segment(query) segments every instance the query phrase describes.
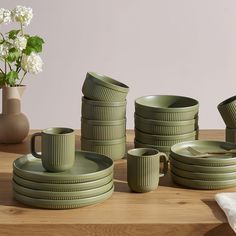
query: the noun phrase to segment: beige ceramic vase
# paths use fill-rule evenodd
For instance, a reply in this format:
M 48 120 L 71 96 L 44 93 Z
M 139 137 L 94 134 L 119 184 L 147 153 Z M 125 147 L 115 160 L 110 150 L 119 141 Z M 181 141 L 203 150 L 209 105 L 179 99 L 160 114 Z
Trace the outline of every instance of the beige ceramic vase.
M 29 122 L 26 116 L 22 113 L 21 112 L 21 98 L 24 91 L 25 90 L 25 86 L 17 86 L 13 87 L 3 87 L 2 90 L 2 113 L 0 116 L 0 143 L 19 143 L 23 141 L 27 136 L 29 132 Z

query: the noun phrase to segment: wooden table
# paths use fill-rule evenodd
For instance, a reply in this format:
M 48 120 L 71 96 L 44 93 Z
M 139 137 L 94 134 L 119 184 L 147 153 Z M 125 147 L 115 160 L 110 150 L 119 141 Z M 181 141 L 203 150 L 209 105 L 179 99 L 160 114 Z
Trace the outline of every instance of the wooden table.
M 219 191 L 204 191 L 188 189 L 173 184 L 169 175 L 160 179 L 160 185 L 156 191 L 143 194 L 138 194 L 130 192 L 126 179 L 126 159 L 115 162 L 115 191 L 112 197 L 104 203 L 92 206 L 77 209 L 67 210 L 52 210 L 36 209 L 28 207 L 13 200 L 11 187 L 12 169 L 12 161 L 23 154 L 29 153 L 29 137 L 24 143 L 16 145 L 0 145 L 0 235 L 51 235 L 143 235 L 166 235 L 196 236 L 194 235 L 217 236 L 223 235 L 226 236 L 235 235 L 229 226 L 223 211 L 219 208 L 214 199 L 214 195 Z M 200 139 L 207 139 L 224 140 L 224 131 L 214 130 L 206 130 L 200 132 Z M 127 134 L 128 148 L 132 148 L 133 144 L 133 132 L 128 130 Z M 79 148 L 79 132 L 77 132 L 77 143 Z M 236 187 L 223 191 L 236 191 Z

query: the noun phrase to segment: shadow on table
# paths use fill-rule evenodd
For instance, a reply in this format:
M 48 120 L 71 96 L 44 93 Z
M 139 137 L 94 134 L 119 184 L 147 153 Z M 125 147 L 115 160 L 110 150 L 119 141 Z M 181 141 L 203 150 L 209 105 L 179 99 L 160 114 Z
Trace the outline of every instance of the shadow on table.
M 235 236 L 235 234 L 233 230 L 231 228 L 228 223 L 222 223 L 222 224 L 215 227 L 203 235 L 206 236 Z

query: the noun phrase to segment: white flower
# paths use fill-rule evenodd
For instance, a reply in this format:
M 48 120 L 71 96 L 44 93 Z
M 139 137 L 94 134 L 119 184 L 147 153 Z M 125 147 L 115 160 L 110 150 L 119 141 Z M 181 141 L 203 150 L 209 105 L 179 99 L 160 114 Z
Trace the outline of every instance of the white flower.
M 7 45 L 3 43 L 4 44 L 0 44 L 0 58 L 6 58 L 8 56 L 9 50 L 8 46 Z
M 41 57 L 37 54 L 33 52 L 29 55 L 27 55 L 23 54 L 21 64 L 22 69 L 27 72 L 34 74 L 36 74 L 42 71 L 42 67 L 43 63 Z
M 2 8 L 0 8 L 0 24 L 2 23 L 6 23 L 6 24 L 11 22 L 11 12 L 9 10 Z
M 12 15 L 13 19 L 17 22 L 22 23 L 23 26 L 25 26 L 29 25 L 31 20 L 33 16 L 33 12 L 32 8 L 28 8 L 23 6 L 17 6 L 16 8 L 12 10 Z
M 13 43 L 14 47 L 22 51 L 22 50 L 26 48 L 27 43 L 27 39 L 23 36 L 18 36 L 14 39 Z

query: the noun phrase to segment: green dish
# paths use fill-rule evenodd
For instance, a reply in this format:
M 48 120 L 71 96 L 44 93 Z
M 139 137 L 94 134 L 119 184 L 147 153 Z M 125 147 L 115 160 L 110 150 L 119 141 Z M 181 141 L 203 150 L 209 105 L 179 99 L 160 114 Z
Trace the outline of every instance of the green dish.
M 194 140 L 196 139 L 198 131 L 196 131 L 189 133 L 181 135 L 172 135 L 168 136 L 160 135 L 155 135 L 144 133 L 140 131 L 137 129 L 135 129 L 135 138 L 136 140 L 145 144 L 147 144 L 159 146 L 171 146 L 177 143 L 180 143 L 185 141 Z
M 48 183 L 79 183 L 97 180 L 103 178 L 113 172 L 113 161 L 107 156 L 95 153 L 79 151 L 75 151 L 75 162 L 73 167 L 69 170 L 64 172 L 60 172 L 54 173 L 45 171 L 42 165 L 41 159 L 36 158 L 29 154 L 21 157 L 17 159 L 13 162 L 13 169 L 16 174 L 21 177 L 32 181 Z
M 100 75 L 94 72 L 88 72 L 82 88 L 82 91 L 85 97 L 93 100 L 104 101 L 125 101 L 129 88 L 128 86 L 120 82 L 109 77 L 104 75 Z
M 66 183 L 67 184 L 60 183 L 56 184 L 52 183 L 44 183 L 36 182 L 24 179 L 18 176 L 13 172 L 13 180 L 20 185 L 26 188 L 30 188 L 36 190 L 48 191 L 65 192 L 81 191 L 88 190 L 104 186 L 113 180 L 113 172 L 107 176 L 103 178 L 93 181 L 86 182 L 80 183 L 74 183 L 70 184 Z
M 142 117 L 135 114 L 135 127 L 139 130 L 145 133 L 153 134 L 158 135 L 179 135 L 193 132 L 194 130 L 198 129 L 198 123 L 197 119 L 195 119 L 184 121 L 165 121 L 157 120 L 142 118 Z
M 12 184 L 14 192 L 15 191 L 20 194 L 30 197 L 35 198 L 45 199 L 56 200 L 64 200 L 81 199 L 85 198 L 94 197 L 102 194 L 105 193 L 111 189 L 113 185 L 113 181 L 111 181 L 107 184 L 103 186 L 96 188 L 87 190 L 79 191 L 62 192 L 48 191 L 37 190 L 29 188 L 26 188 L 20 185 L 13 181 Z
M 198 157 L 190 153 L 187 149 L 189 147 L 193 148 L 198 151 L 203 153 L 206 152 L 219 152 L 226 151 L 226 149 L 236 149 L 236 145 L 232 143 L 228 143 L 219 141 L 208 141 L 197 140 L 193 141 L 188 141 L 177 144 L 171 147 L 170 155 L 176 160 L 184 163 L 191 164 L 209 166 L 219 166 L 236 165 L 236 157 L 234 156 L 228 156 L 224 155 L 220 156 L 204 157 Z
M 185 178 L 197 180 L 214 181 L 235 180 L 236 178 L 236 172 L 226 173 L 211 173 L 193 172 L 187 171 L 176 168 L 175 166 L 171 164 L 171 169 L 172 173 L 173 173 L 178 176 Z
M 81 135 L 83 138 L 95 140 L 111 140 L 123 138 L 126 134 L 126 119 L 111 121 L 110 121 L 90 120 L 82 118 L 81 121 Z
M 111 120 L 109 121 L 117 120 L 121 120 L 125 118 L 126 114 L 126 106 L 127 102 L 125 101 L 117 102 L 97 101 L 88 99 L 84 97 L 82 97 L 82 110 L 81 108 L 82 117 L 86 119 L 95 120 L 104 120 L 102 121 Z
M 109 157 L 113 160 L 118 160 L 123 158 L 126 152 L 126 137 L 120 139 L 114 140 L 92 140 L 81 137 L 81 148 L 82 150 L 91 151 L 97 153 L 103 154 Z
M 13 197 L 18 201 L 26 205 L 27 205 L 39 208 L 54 209 L 64 209 L 77 208 L 95 204 L 103 202 L 112 196 L 113 190 L 114 192 L 114 187 L 112 187 L 109 191 L 103 194 L 95 196 L 95 197 L 79 199 L 67 200 L 53 200 L 34 198 L 28 197 L 24 195 L 20 194 L 15 191 L 13 191 Z
M 172 172 L 171 173 L 172 181 L 180 185 L 191 188 L 196 189 L 208 190 L 212 190 L 223 189 L 232 187 L 236 186 L 236 179 L 232 180 L 216 181 L 215 181 L 195 180 L 181 177 L 176 175 Z
M 135 100 L 135 110 L 136 114 L 144 118 L 150 119 L 150 117 L 153 119 L 165 121 L 174 121 L 189 120 L 193 119 L 197 117 L 198 111 L 199 106 L 198 101 L 192 98 L 172 95 L 151 95 L 147 96 L 141 97 Z
M 171 156 L 169 156 L 170 161 L 171 165 L 172 165 L 180 169 L 193 172 L 209 173 L 213 174 L 216 173 L 227 173 L 236 172 L 236 165 L 222 166 L 203 166 L 191 164 L 187 164 L 176 160 Z

